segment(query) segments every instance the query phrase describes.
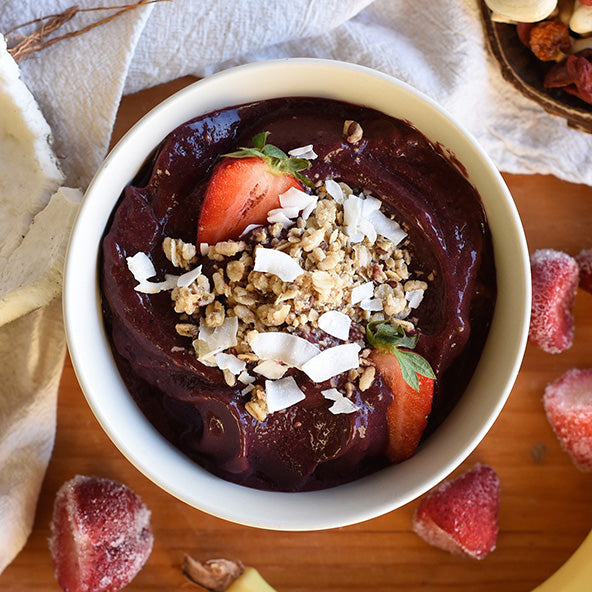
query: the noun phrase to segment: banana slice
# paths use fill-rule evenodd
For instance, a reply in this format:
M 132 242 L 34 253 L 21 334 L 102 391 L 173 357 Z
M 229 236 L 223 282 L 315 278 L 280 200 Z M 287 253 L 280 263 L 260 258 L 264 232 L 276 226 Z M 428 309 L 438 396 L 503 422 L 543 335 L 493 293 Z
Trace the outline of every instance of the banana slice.
M 557 0 L 486 0 L 487 5 L 493 13 L 492 18 L 499 22 L 536 22 L 544 19 L 550 15 L 557 7 Z
M 531 592 L 583 592 L 591 589 L 592 583 L 592 530 L 586 538 L 566 563 L 549 578 L 544 582 Z

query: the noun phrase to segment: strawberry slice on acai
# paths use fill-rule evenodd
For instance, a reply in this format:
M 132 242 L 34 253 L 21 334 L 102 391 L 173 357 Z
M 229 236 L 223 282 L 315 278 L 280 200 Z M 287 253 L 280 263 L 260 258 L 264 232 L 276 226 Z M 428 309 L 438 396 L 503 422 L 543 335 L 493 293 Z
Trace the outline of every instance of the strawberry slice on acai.
M 299 172 L 310 166 L 310 162 L 302 158 L 290 157 L 274 145 L 265 143 L 270 132 L 264 132 L 257 135 L 252 139 L 253 147 L 226 154 L 214 169 L 206 190 L 198 222 L 197 243 L 215 244 L 221 241 L 239 238 L 242 232 L 250 225 L 265 224 L 269 211 L 280 207 L 279 196 L 291 188 L 303 189 L 305 185 L 311 185 L 311 181 Z
M 366 329 L 366 337 L 368 344 L 374 348 L 368 356 L 394 397 L 387 411 L 388 441 L 386 453 L 391 462 L 401 462 L 409 458 L 415 453 L 427 424 L 433 401 L 435 376 L 428 362 L 418 354 L 411 350 L 417 345 L 418 335 L 408 336 L 401 327 L 395 327 L 385 322 L 370 322 Z
M 500 491 L 499 477 L 491 467 L 478 463 L 471 470 L 455 479 L 443 483 L 429 493 L 419 504 L 413 518 L 413 530 L 428 543 L 451 553 L 477 559 L 482 559 L 495 549 L 497 540 Z

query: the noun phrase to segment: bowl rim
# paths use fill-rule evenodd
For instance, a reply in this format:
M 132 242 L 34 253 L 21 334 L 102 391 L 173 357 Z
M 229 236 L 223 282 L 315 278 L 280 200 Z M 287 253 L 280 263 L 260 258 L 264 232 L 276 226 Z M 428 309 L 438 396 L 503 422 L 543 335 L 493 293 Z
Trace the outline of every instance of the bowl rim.
M 431 98 L 394 77 L 356 64 L 315 58 L 290 58 L 239 65 L 188 85 L 159 104 L 132 126 L 113 148 L 89 184 L 71 234 L 64 272 L 63 311 L 67 342 L 75 372 L 86 400 L 102 428 L 129 462 L 161 488 L 191 506 L 212 515 L 242 525 L 273 530 L 308 531 L 346 526 L 381 516 L 421 496 L 456 469 L 478 445 L 494 423 L 509 396 L 521 364 L 526 345 L 530 312 L 530 270 L 526 240 L 514 201 L 499 171 L 472 135 Z M 387 105 L 391 114 L 410 121 L 435 144 L 441 145 L 461 162 L 470 177 L 479 173 L 478 183 L 487 189 L 487 194 L 478 188 L 496 232 L 492 231 L 496 264 L 500 254 L 510 277 L 498 277 L 498 299 L 491 330 L 479 366 L 466 392 L 481 392 L 479 404 L 486 407 L 484 415 L 478 422 L 472 412 L 476 397 L 464 395 L 443 424 L 432 434 L 411 459 L 354 482 L 321 491 L 289 493 L 261 491 L 230 483 L 210 474 L 182 454 L 155 430 L 132 400 L 116 368 L 103 326 L 97 273 L 100 237 L 123 187 L 128 184 L 151 151 L 174 128 L 195 116 L 220 108 L 275 96 L 327 96 L 368 106 Z M 505 241 L 515 246 L 510 265 Z M 339 90 L 326 84 L 330 77 L 339 81 Z M 252 83 L 255 78 L 266 81 L 267 87 Z M 501 356 L 502 363 L 495 376 L 496 362 Z M 359 81 L 349 89 L 345 89 L 352 79 Z M 127 418 L 133 419 L 134 430 L 129 428 Z M 371 99 L 366 87 L 373 89 Z

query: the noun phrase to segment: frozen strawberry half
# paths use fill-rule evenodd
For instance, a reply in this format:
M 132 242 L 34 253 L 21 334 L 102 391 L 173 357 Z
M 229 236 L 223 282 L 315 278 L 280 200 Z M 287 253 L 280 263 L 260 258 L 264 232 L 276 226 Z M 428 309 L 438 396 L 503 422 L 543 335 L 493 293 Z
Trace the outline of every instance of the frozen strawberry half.
M 532 278 L 532 300 L 529 336 L 529 341 L 549 353 L 560 353 L 572 346 L 574 332 L 574 322 L 572 309 L 579 281 L 579 268 L 575 259 L 566 253 L 550 249 L 542 249 L 534 252 L 530 258 Z
M 127 585 L 137 574 L 144 565 L 152 550 L 153 538 L 150 523 L 150 513 L 139 497 L 124 484 L 98 477 L 78 475 L 61 486 L 56 495 L 49 544 L 56 579 L 64 592 L 117 592 Z
M 413 518 L 413 530 L 428 543 L 451 553 L 481 560 L 495 549 L 498 535 L 498 522 L 500 491 L 500 481 L 495 471 L 487 465 L 477 463 L 474 467 L 464 474 L 452 480 L 446 481 L 430 492 L 419 504 Z
M 568 454 L 577 468 L 586 472 L 592 471 L 592 369 L 573 369 L 566 372 L 558 379 L 546 387 L 543 398 L 544 409 L 549 422 L 558 439 L 561 446 Z
M 592 248 L 590 249 L 583 249 L 575 258 L 579 268 L 579 287 L 592 294 Z
M 266 223 L 268 211 L 280 207 L 279 196 L 293 187 L 300 189 L 312 183 L 299 172 L 309 167 L 311 163 L 306 159 L 290 157 L 274 145 L 266 143 L 269 132 L 263 132 L 252 139 L 253 147 L 245 147 L 235 152 L 227 154 L 214 168 L 204 196 L 198 222 L 197 243 L 215 244 L 221 241 L 238 239 L 244 230 L 251 225 L 258 225 Z

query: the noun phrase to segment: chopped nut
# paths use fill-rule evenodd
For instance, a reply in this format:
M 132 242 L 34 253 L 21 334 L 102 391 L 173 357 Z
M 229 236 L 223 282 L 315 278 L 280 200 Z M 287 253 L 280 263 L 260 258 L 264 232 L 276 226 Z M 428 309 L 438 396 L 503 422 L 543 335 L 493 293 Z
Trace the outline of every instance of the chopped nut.
M 199 331 L 199 326 L 191 323 L 179 323 L 174 326 L 177 333 L 182 336 L 194 338 L 197 338 Z
M 225 368 L 223 371 L 223 375 L 226 383 L 228 386 L 232 387 L 236 385 L 236 377 L 230 370 Z
M 186 243 L 180 239 L 165 237 L 162 244 L 163 251 L 168 260 L 176 267 L 178 267 L 189 270 L 196 261 L 196 246 L 190 243 Z
M 272 326 L 278 326 L 285 322 L 286 318 L 290 312 L 291 308 L 290 304 L 271 305 L 268 304 L 260 306 L 257 310 L 257 316 L 265 325 Z
M 375 376 L 376 370 L 374 366 L 367 366 L 364 370 L 360 377 L 358 385 L 360 390 L 362 392 L 368 389 L 372 384 L 374 380 Z
M 344 137 L 348 143 L 355 143 L 362 139 L 363 135 L 363 130 L 360 124 L 352 120 L 347 120 L 344 122 L 343 133 Z
M 253 417 L 259 421 L 264 421 L 268 413 L 268 409 L 266 401 L 265 390 L 259 385 L 255 385 L 251 393 L 251 398 L 245 405 L 246 411 Z
M 232 282 L 240 282 L 243 278 L 245 270 L 245 265 L 240 261 L 232 261 L 228 263 L 226 268 L 226 272 L 228 279 Z
M 205 322 L 208 327 L 213 328 L 221 326 L 223 324 L 225 317 L 225 311 L 224 307 L 220 302 L 216 300 L 208 305 L 207 306 L 205 312 Z

